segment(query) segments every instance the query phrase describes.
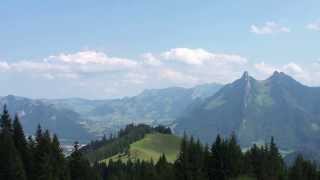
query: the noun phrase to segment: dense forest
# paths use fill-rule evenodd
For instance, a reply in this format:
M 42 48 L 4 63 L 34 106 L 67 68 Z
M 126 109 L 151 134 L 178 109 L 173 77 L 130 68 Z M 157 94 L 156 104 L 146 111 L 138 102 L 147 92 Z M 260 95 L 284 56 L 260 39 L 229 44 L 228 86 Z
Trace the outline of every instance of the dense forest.
M 34 136 L 30 136 L 26 138 L 22 127 L 17 116 L 12 120 L 5 106 L 2 115 L 1 113 L 0 124 L 0 180 L 90 180 L 99 179 L 99 175 L 96 171 L 82 155 L 79 150 L 79 146 L 77 142 L 73 152 L 68 158 L 64 155 L 58 139 L 56 135 L 51 135 L 48 130 L 44 130 L 39 126 Z
M 237 142 L 235 134 L 226 139 L 218 136 L 212 145 L 203 145 L 200 141 L 186 135 L 183 137 L 179 154 L 175 163 L 169 163 L 164 155 L 156 162 L 152 161 L 128 160 L 128 162 L 112 161 L 106 164 L 96 162 L 91 164 L 83 154 L 89 149 L 100 146 L 98 142 L 91 144 L 88 149 L 80 150 L 78 143 L 75 143 L 74 149 L 71 155 L 66 157 L 63 153 L 56 135 L 51 135 L 48 130 L 42 130 L 40 125 L 34 136 L 26 138 L 21 125 L 17 116 L 12 120 L 5 106 L 0 119 L 0 180 L 164 180 L 231 180 L 235 179 L 278 180 L 320 180 L 320 175 L 318 169 L 315 163 L 303 159 L 303 156 L 298 156 L 291 167 L 286 166 L 273 139 L 267 144 L 263 146 L 255 146 L 243 153 Z M 130 125 L 127 128 L 119 132 L 118 137 L 124 137 L 129 131 Z M 165 128 L 159 128 L 157 132 L 171 133 Z M 111 137 L 110 139 L 103 138 L 104 142 L 115 141 L 116 137 Z

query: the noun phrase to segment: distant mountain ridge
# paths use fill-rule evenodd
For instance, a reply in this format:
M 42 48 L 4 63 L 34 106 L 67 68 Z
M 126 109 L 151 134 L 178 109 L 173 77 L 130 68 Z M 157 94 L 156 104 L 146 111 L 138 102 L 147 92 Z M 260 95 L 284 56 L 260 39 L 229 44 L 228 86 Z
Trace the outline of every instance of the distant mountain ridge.
M 58 134 L 60 138 L 88 141 L 104 134 L 114 133 L 128 124 L 133 123 L 137 124 L 142 123 L 150 125 L 164 124 L 173 128 L 175 133 L 180 134 L 187 133 L 198 137 L 205 142 L 212 142 L 218 133 L 227 137 L 232 133 L 236 134 L 242 147 L 248 147 L 254 144 L 264 144 L 271 136 L 275 137 L 277 143 L 286 155 L 295 151 L 302 152 L 316 152 L 320 147 L 320 88 L 305 86 L 291 77 L 281 72 L 276 72 L 270 77 L 264 80 L 256 80 L 245 72 L 241 78 L 227 85 L 209 84 L 197 86 L 193 88 L 184 88 L 176 87 L 154 90 L 146 90 L 136 96 L 109 100 L 88 100 L 79 98 L 51 100 L 45 99 L 37 100 L 9 95 L 4 97 L 0 97 L 0 105 L 7 104 L 10 112 L 18 112 L 27 134 L 33 133 L 38 124 Z
M 127 98 L 112 100 L 108 101 L 102 105 L 98 106 L 94 109 L 88 114 L 90 118 L 97 119 L 108 119 L 109 121 L 119 123 L 113 125 L 117 126 L 122 127 L 131 122 L 137 123 L 156 124 L 165 124 L 169 125 L 173 123 L 178 116 L 196 99 L 203 99 L 207 97 L 212 95 L 221 88 L 221 85 L 215 84 L 207 84 L 205 85 L 197 86 L 193 88 L 189 88 L 173 87 L 162 89 L 158 89 L 146 90 L 136 96 Z
M 228 135 L 234 132 L 237 135 L 242 146 L 249 146 L 254 143 L 263 143 L 273 135 L 280 147 L 286 150 L 293 150 L 303 148 L 315 149 L 320 147 L 320 88 L 305 86 L 284 73 L 276 72 L 269 78 L 265 80 L 259 81 L 250 76 L 246 71 L 241 78 L 225 86 L 214 95 L 188 108 L 178 120 L 178 124 L 175 129 L 180 134 L 185 131 L 196 136 L 205 141 L 211 142 L 217 134 Z
M 91 135 L 77 122 L 82 118 L 78 114 L 70 110 L 66 109 L 58 109 L 51 105 L 45 103 L 40 100 L 35 100 L 22 97 L 12 96 L 14 95 L 8 95 L 0 98 L 0 104 L 1 108 L 5 105 L 7 105 L 8 109 L 13 116 L 15 112 L 20 117 L 22 125 L 23 125 L 25 130 L 28 135 L 33 135 L 36 129 L 39 124 L 43 127 L 41 128 L 49 129 L 53 132 L 58 134 L 62 141 L 67 140 L 71 140 L 75 139 L 82 140 L 90 139 Z
M 152 125 L 163 124 L 171 125 L 180 114 L 193 100 L 198 99 L 205 98 L 212 95 L 222 87 L 221 85 L 212 83 L 189 88 L 172 87 L 172 88 L 146 90 L 136 96 L 119 99 L 103 100 L 89 100 L 80 98 L 58 99 L 32 99 L 10 95 L 8 96 L 0 97 L 0 105 L 6 104 L 11 112 L 18 112 L 27 133 L 33 133 L 38 124 L 39 124 L 64 138 L 74 140 L 78 140 L 82 139 L 86 141 L 105 134 L 114 133 L 121 128 L 131 123 L 144 123 Z

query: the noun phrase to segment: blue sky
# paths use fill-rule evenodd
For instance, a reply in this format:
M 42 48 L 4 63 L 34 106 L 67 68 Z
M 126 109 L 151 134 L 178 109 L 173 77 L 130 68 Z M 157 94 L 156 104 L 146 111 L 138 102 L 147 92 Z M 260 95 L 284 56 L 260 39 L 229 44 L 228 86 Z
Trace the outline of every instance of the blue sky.
M 262 79 L 268 76 L 274 70 L 284 71 L 308 85 L 320 85 L 320 72 L 318 64 L 320 57 L 319 49 L 320 35 L 320 2 L 316 0 L 299 1 L 295 0 L 270 0 L 266 1 L 246 0 L 227 0 L 223 1 L 209 0 L 196 1 L 186 0 L 169 0 L 153 1 L 149 0 L 105 1 L 58 0 L 52 1 L 31 1 L 5 0 L 0 3 L 0 81 L 8 86 L 0 90 L 0 95 L 13 94 L 32 97 L 60 98 L 65 97 L 110 98 L 134 95 L 147 88 L 161 88 L 171 86 L 179 86 L 190 87 L 197 84 L 213 82 L 225 83 L 234 80 L 245 70 L 249 70 L 252 75 Z

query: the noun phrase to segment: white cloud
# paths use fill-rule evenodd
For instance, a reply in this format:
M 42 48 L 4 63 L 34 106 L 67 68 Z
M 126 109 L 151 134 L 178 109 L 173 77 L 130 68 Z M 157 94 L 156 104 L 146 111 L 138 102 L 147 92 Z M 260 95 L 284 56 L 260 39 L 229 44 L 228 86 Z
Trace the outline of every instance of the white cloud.
M 239 55 L 233 54 L 221 54 L 211 53 L 203 49 L 199 49 L 179 48 L 174 48 L 176 49 L 171 49 L 168 51 L 161 53 L 161 57 L 166 60 L 178 61 L 184 63 L 192 65 L 201 65 L 205 63 L 226 63 L 245 64 L 247 61 L 247 59 Z
M 162 64 L 160 60 L 155 57 L 152 53 L 145 53 L 141 55 L 142 59 L 144 64 L 155 66 L 160 66 Z
M 260 63 L 254 64 L 254 68 L 257 70 L 258 70 L 259 73 L 263 73 L 265 75 L 270 75 L 275 71 L 277 70 L 278 71 L 280 70 L 275 67 L 271 65 L 264 63 L 266 62 L 262 62 Z
M 48 80 L 61 81 L 65 80 L 67 81 L 76 79 L 80 81 L 82 80 L 98 82 L 103 82 L 112 86 L 109 82 L 117 82 L 122 85 L 119 87 L 125 87 L 125 85 L 144 86 L 152 85 L 156 87 L 162 87 L 166 85 L 192 86 L 199 83 L 214 82 L 214 81 L 223 83 L 232 79 L 234 75 L 242 72 L 247 63 L 246 58 L 236 54 L 216 53 L 212 53 L 203 49 L 174 48 L 158 54 L 146 53 L 141 55 L 141 60 L 132 60 L 127 58 L 111 57 L 102 52 L 92 51 L 82 51 L 68 54 L 63 53 L 45 58 L 39 61 L 20 61 L 12 63 L 4 62 L 0 63 L 0 69 L 5 69 L 25 76 L 32 75 L 33 78 L 38 77 Z M 106 88 L 99 84 L 99 88 Z M 90 85 L 91 82 L 85 83 Z
M 2 61 L 2 63 L 0 60 L 0 72 L 9 70 L 10 68 L 9 64 L 6 62 Z
M 137 65 L 137 62 L 134 61 L 129 59 L 123 58 L 114 57 L 110 57 L 106 54 L 102 52 L 92 51 L 81 51 L 76 53 L 70 54 L 64 54 L 64 53 L 50 57 L 45 59 L 46 62 L 52 62 L 56 61 L 64 63 L 76 64 L 85 65 L 92 65 L 92 64 L 109 66 L 124 67 L 133 67 Z
M 279 71 L 284 72 L 288 74 L 295 75 L 300 75 L 300 76 L 306 73 L 303 68 L 299 65 L 293 62 L 291 62 L 287 64 L 279 66 L 267 64 L 265 62 L 261 62 L 261 63 L 254 64 L 255 69 L 260 73 L 262 73 L 266 75 L 270 75 L 275 71 Z
M 224 53 L 213 53 L 203 49 L 174 48 L 167 51 L 155 54 L 149 53 L 142 54 L 139 59 L 132 59 L 108 56 L 105 53 L 93 51 L 84 51 L 68 54 L 63 53 L 58 55 L 48 57 L 41 60 L 11 62 L 0 61 L 0 68 L 1 78 L 7 75 L 9 80 L 13 75 L 23 80 L 34 81 L 32 84 L 30 81 L 30 89 L 43 89 L 47 88 L 48 93 L 52 93 L 51 97 L 55 97 L 57 92 L 65 96 L 98 97 L 120 97 L 126 95 L 133 95 L 147 88 L 162 88 L 170 86 L 177 86 L 190 87 L 199 84 L 213 82 L 224 83 L 228 83 L 240 77 L 243 72 L 247 69 L 254 76 L 262 79 L 272 74 L 275 70 L 282 71 L 309 85 L 320 84 L 320 64 L 314 63 L 315 65 L 298 64 L 293 62 L 281 65 L 269 64 L 263 62 L 255 64 L 250 63 L 245 57 L 236 54 Z M 12 80 L 10 86 L 17 82 L 17 87 L 20 87 L 19 81 Z M 38 93 L 46 92 L 44 90 Z
M 251 25 L 250 30 L 252 32 L 256 34 L 263 35 L 273 34 L 278 33 L 287 33 L 291 31 L 288 27 L 284 26 L 281 25 L 275 22 L 271 21 L 270 22 L 266 22 L 265 24 L 261 26 L 255 25 Z
M 70 67 L 62 65 L 63 64 L 54 64 L 42 61 L 41 62 L 35 61 L 21 61 L 17 62 L 8 64 L 10 68 L 12 71 L 21 72 L 31 72 L 36 73 L 55 72 L 64 72 L 62 73 L 68 72 L 70 71 Z
M 320 66 L 317 66 L 315 63 L 311 64 L 306 64 L 302 65 L 292 62 L 282 65 L 273 65 L 262 62 L 254 65 L 257 75 L 263 79 L 271 75 L 274 71 L 278 71 L 283 72 L 291 76 L 301 82 L 308 85 L 317 85 L 317 87 L 320 83 L 320 72 L 319 70 Z
M 164 79 L 178 83 L 181 83 L 194 84 L 198 82 L 198 79 L 190 75 L 170 69 L 164 69 L 160 71 L 160 77 Z
M 49 80 L 51 80 L 55 79 L 55 78 L 52 74 L 48 73 L 47 74 L 43 74 L 43 77 Z
M 310 23 L 306 26 L 307 28 L 307 29 L 315 31 L 320 31 L 320 21 L 316 21 L 318 22 L 314 22 Z
M 74 79 L 78 78 L 81 74 L 94 74 L 111 72 L 118 71 L 125 71 L 129 69 L 134 69 L 139 65 L 136 61 L 124 58 L 112 57 L 106 55 L 105 53 L 93 51 L 82 51 L 72 54 L 63 54 L 52 56 L 45 58 L 41 61 L 20 61 L 12 63 L 4 62 L 0 62 L 0 70 L 4 71 L 4 70 L 22 73 L 40 74 L 48 79 L 61 78 Z
M 304 72 L 303 68 L 298 65 L 298 64 L 291 62 L 283 66 L 283 71 L 291 74 L 299 74 L 304 73 Z

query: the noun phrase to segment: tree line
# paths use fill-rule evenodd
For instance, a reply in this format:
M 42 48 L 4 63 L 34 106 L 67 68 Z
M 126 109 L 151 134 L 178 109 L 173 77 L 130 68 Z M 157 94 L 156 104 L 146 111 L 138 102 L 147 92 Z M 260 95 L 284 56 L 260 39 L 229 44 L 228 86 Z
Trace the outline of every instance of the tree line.
M 78 143 L 75 143 L 75 148 L 72 154 L 68 158 L 64 155 L 57 136 L 55 135 L 51 135 L 48 130 L 44 130 L 39 126 L 34 136 L 30 136 L 26 139 L 24 132 L 17 115 L 12 119 L 5 105 L 0 118 L 0 180 L 80 180 L 99 179 L 100 174 L 90 165 L 88 160 L 84 158 L 80 152 Z
M 147 161 L 141 161 L 139 160 L 133 161 L 129 159 L 127 162 L 116 161 L 110 160 L 109 164 L 99 164 L 95 167 L 98 168 L 103 180 L 239 180 L 315 180 L 320 180 L 320 174 L 315 163 L 303 159 L 303 156 L 298 156 L 292 168 L 286 166 L 272 137 L 271 141 L 263 146 L 259 146 L 255 145 L 244 153 L 237 142 L 235 134 L 225 140 L 219 135 L 211 146 L 201 144 L 199 140 L 196 140 L 192 137 L 188 138 L 185 134 L 182 141 L 180 151 L 177 160 L 173 164 L 168 162 L 164 154 L 155 164 L 153 160 Z
M 3 180 L 238 180 L 316 180 L 320 180 L 320 174 L 315 163 L 305 160 L 302 156 L 298 156 L 291 167 L 287 167 L 272 137 L 270 142 L 262 146 L 255 145 L 245 152 L 242 151 L 238 143 L 235 135 L 225 139 L 219 136 L 215 140 L 210 146 L 201 144 L 201 142 L 185 135 L 182 139 L 180 150 L 177 159 L 174 163 L 169 163 L 165 155 L 163 155 L 155 162 L 151 159 L 150 161 L 132 160 L 125 162 L 110 160 L 108 164 L 98 162 L 90 163 L 81 150 L 78 143 L 75 143 L 74 149 L 71 155 L 67 157 L 64 155 L 57 136 L 51 135 L 48 130 L 44 130 L 39 126 L 34 136 L 26 138 L 17 115 L 12 120 L 6 107 L 5 106 L 0 118 L 0 179 Z M 119 133 L 127 135 L 126 128 Z

